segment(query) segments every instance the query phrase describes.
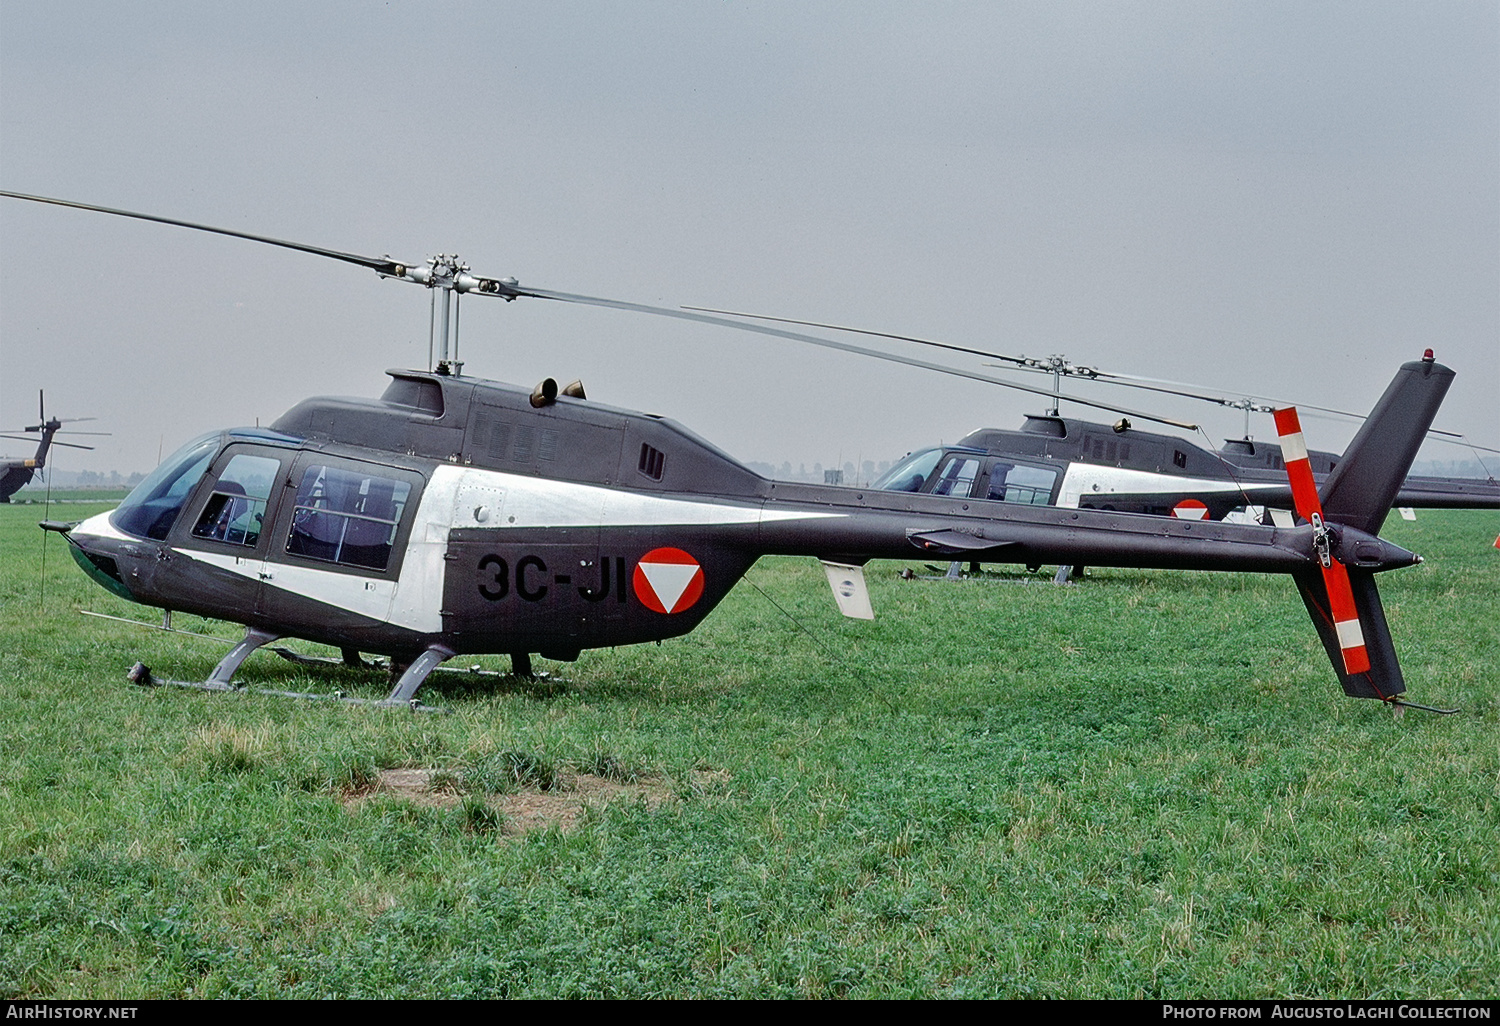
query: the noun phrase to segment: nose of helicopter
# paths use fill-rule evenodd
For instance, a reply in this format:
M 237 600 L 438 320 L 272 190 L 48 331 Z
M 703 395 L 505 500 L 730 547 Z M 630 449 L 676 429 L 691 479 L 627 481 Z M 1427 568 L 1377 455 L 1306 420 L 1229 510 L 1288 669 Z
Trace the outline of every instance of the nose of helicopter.
M 126 584 L 120 568 L 121 559 L 130 557 L 132 553 L 122 548 L 122 543 L 133 550 L 137 543 L 117 531 L 108 521 L 109 513 L 103 513 L 80 522 L 44 521 L 38 525 L 45 531 L 59 533 L 68 541 L 70 553 L 83 571 L 94 581 L 113 593 L 130 601 L 137 601 Z

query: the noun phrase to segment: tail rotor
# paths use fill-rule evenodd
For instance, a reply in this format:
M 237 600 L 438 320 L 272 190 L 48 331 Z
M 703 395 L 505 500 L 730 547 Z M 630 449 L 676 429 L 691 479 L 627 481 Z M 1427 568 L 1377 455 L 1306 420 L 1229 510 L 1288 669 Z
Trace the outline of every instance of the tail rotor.
M 1371 666 L 1349 573 L 1344 564 L 1334 560 L 1332 531 L 1326 522 L 1315 484 L 1299 419 L 1295 407 L 1276 410 L 1274 415 L 1296 511 L 1313 529 L 1313 541 L 1321 569 L 1322 597 L 1326 598 L 1327 618 L 1332 625 L 1339 653 L 1334 665 L 1343 664 L 1342 677 L 1368 673 Z M 1305 600 L 1310 597 L 1299 574 L 1299 585 Z
M 1347 696 L 1373 698 L 1398 706 L 1413 705 L 1397 698 L 1407 690 L 1374 578 L 1380 551 L 1396 548 L 1375 537 L 1454 376 L 1452 370 L 1435 363 L 1430 349 L 1421 361 L 1403 365 L 1324 485 L 1322 497 L 1315 486 L 1296 409 L 1286 408 L 1274 412 L 1296 512 L 1310 526 L 1318 566 L 1293 573 L 1295 582 Z M 1408 564 L 1421 558 L 1407 553 Z M 1413 706 L 1439 712 L 1455 711 Z

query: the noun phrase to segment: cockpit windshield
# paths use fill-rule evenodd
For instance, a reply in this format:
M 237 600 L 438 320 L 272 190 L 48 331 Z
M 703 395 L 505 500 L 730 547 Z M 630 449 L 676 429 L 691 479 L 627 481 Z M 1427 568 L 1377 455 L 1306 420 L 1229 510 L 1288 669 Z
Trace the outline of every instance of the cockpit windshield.
M 124 533 L 157 540 L 165 540 L 194 485 L 198 482 L 222 444 L 223 437 L 219 431 L 195 439 L 182 447 L 142 481 L 110 516 L 112 525 Z
M 875 481 L 871 487 L 876 490 L 918 492 L 935 467 L 944 450 L 937 448 L 933 448 L 912 453 L 900 461 L 885 474 Z

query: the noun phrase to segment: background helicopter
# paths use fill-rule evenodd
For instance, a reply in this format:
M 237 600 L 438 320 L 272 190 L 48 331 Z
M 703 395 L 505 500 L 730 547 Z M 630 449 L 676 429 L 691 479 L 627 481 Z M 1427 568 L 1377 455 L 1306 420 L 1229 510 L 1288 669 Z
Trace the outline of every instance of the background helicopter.
M 54 436 L 60 432 L 63 424 L 91 420 L 95 418 L 49 419 L 45 415 L 44 394 L 39 390 L 39 420 L 37 424 L 18 429 L 13 433 L 0 433 L 2 438 L 26 438 L 26 434 L 36 434 L 40 435 L 36 452 L 31 458 L 0 460 L 0 503 L 8 503 L 12 495 L 31 481 L 34 475 L 44 471 L 48 451 L 52 445 L 88 450 L 94 447 L 55 440 Z M 74 434 L 104 434 L 99 432 L 62 432 Z
M 713 314 L 875 336 L 1004 361 L 1016 369 L 1052 375 L 1052 407 L 1044 414 L 1026 416 L 1020 431 L 981 427 L 952 445 L 911 452 L 870 487 L 1156 515 L 1218 520 L 1250 506 L 1290 527 L 1293 503 L 1280 445 L 1252 439 L 1249 416 L 1291 405 L 1359 420 L 1359 415 L 1307 404 L 1257 401 L 1257 397 L 1222 398 L 1190 386 L 1104 371 L 1055 355 L 1045 358 L 1005 355 L 931 340 L 824 323 L 690 307 Z M 1128 418 L 1141 415 L 1114 405 L 1061 394 L 1061 379 L 1072 377 L 1186 397 L 1245 411 L 1245 436 L 1227 440 L 1222 450 L 1207 449 L 1179 436 L 1140 430 Z M 1392 502 L 1395 507 L 1500 509 L 1500 483 L 1493 479 L 1408 476 Z M 1110 425 L 1061 415 L 1059 402 L 1064 399 L 1127 414 Z M 1315 482 L 1320 484 L 1339 462 L 1335 453 L 1307 450 Z M 1153 415 L 1150 419 L 1201 432 L 1200 426 Z M 1430 431 L 1431 437 L 1459 439 L 1450 432 Z M 1464 443 L 1476 451 L 1485 447 Z
M 143 214 L 7 192 L 0 195 L 229 235 L 355 264 L 432 289 L 435 365 L 431 372 L 398 371 L 379 400 L 323 398 L 305 400 L 266 429 L 220 430 L 193 440 L 159 466 L 117 509 L 77 524 L 44 524 L 67 536 L 75 561 L 100 584 L 131 601 L 245 623 L 246 634 L 202 686 L 225 690 L 248 654 L 283 635 L 337 645 L 352 662 L 360 650 L 386 653 L 404 669 L 386 703 L 408 703 L 432 669 L 458 653 L 509 652 L 524 672 L 531 652 L 569 660 L 583 649 L 657 640 L 691 631 L 761 554 L 811 555 L 822 559 L 844 615 L 872 616 L 860 568 L 867 560 L 921 554 L 1209 570 L 1251 570 L 1292 574 L 1348 695 L 1396 701 L 1405 688 L 1372 576 L 1421 559 L 1375 536 L 1454 375 L 1429 357 L 1403 366 L 1319 496 L 1304 458 L 1288 462 L 1298 507 L 1308 525 L 1288 530 L 1225 524 L 1174 523 L 1102 512 L 768 481 L 670 420 L 590 403 L 579 384 L 560 391 L 550 378 L 531 390 L 463 377 L 454 344 L 459 297 L 539 298 L 728 323 L 702 315 L 521 286 L 513 279 L 479 278 L 454 256 L 439 256 L 419 266 Z M 1300 429 L 1283 425 L 1286 444 L 1301 446 Z

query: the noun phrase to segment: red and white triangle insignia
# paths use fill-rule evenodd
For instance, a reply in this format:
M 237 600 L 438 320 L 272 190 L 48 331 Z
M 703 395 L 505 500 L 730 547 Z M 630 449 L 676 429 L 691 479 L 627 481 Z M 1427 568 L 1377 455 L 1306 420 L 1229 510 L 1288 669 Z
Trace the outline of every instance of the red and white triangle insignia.
M 671 547 L 663 547 L 652 550 L 641 557 L 636 566 L 632 581 L 636 596 L 647 608 L 660 613 L 676 614 L 692 607 L 701 597 L 704 586 L 703 570 L 695 558 L 683 550 Z
M 1198 499 L 1187 498 L 1182 500 L 1172 508 L 1171 515 L 1176 518 L 1191 520 L 1201 520 L 1206 519 L 1208 512 L 1208 507 Z

